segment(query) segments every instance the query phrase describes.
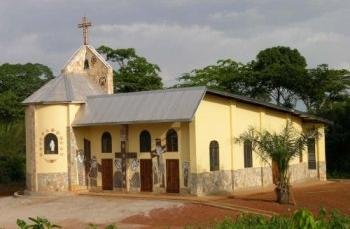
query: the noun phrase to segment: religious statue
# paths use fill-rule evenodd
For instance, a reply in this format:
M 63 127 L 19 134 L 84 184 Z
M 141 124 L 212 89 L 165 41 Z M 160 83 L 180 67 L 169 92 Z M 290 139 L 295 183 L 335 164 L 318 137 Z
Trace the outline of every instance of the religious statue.
M 53 139 L 51 139 L 49 146 L 50 147 L 50 151 L 53 152 L 55 151 L 55 143 Z
M 160 139 L 156 139 L 156 145 L 155 150 L 151 151 L 152 160 L 154 157 L 156 160 L 154 164 L 156 165 L 155 168 L 156 171 L 153 172 L 158 175 L 157 177 L 160 184 L 160 187 L 164 187 L 165 181 L 164 183 L 165 165 L 165 160 L 163 155 L 166 151 L 166 146 L 162 146 L 161 144 L 161 140 Z

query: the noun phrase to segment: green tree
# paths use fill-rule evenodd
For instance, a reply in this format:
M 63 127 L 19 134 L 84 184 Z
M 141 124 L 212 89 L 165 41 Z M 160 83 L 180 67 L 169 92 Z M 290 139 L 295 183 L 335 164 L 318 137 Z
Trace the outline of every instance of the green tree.
M 350 99 L 349 97 L 343 101 L 339 102 L 335 102 L 333 105 L 323 109 L 317 114 L 334 122 L 333 124 L 328 126 L 326 134 L 326 151 L 327 171 L 332 177 L 343 178 L 350 178 Z
M 306 68 L 307 64 L 305 58 L 301 55 L 297 49 L 291 49 L 288 47 L 278 46 L 276 47 L 268 48 L 259 52 L 256 58 L 252 63 L 257 79 L 269 93 L 270 96 L 276 104 L 292 108 L 295 107 L 298 97 L 298 91 L 299 85 L 304 83 L 307 71 Z
M 266 99 L 268 95 L 266 91 L 262 85 L 257 81 L 252 68 L 251 64 L 244 64 L 236 62 L 231 59 L 226 59 L 224 60 L 220 60 L 214 65 L 210 65 L 205 67 L 201 69 L 196 69 L 188 73 L 183 74 L 182 76 L 178 78 L 179 83 L 175 87 L 203 86 L 206 86 L 210 88 L 225 91 L 236 94 L 248 96 L 255 98 L 260 98 Z
M 318 137 L 317 131 L 311 130 L 307 133 L 303 133 L 296 130 L 291 122 L 288 122 L 280 133 L 272 133 L 267 130 L 261 131 L 251 128 L 237 138 L 236 141 L 240 143 L 247 141 L 251 142 L 252 148 L 264 163 L 271 164 L 272 167 L 276 166 L 274 171 L 273 174 L 276 181 L 276 188 L 277 200 L 279 203 L 286 204 L 290 202 L 290 179 L 289 168 L 291 160 L 299 155 L 304 149 L 310 137 Z
M 10 122 L 15 121 L 23 117 L 23 105 L 20 103 L 49 80 L 53 78 L 53 74 L 51 70 L 46 66 L 41 64 L 32 64 L 30 63 L 22 65 L 23 64 L 9 64 L 7 63 L 0 66 L 0 122 Z
M 24 180 L 25 176 L 25 140 L 24 121 L 16 121 L 18 122 L 4 123 L 0 123 L 0 183 L 7 183 L 15 181 L 20 181 Z
M 334 103 L 344 101 L 349 95 L 347 90 L 350 88 L 350 76 L 349 71 L 345 70 L 339 70 L 329 69 L 328 65 L 322 64 L 313 69 L 309 69 L 306 80 L 301 84 L 297 90 L 299 96 L 304 103 L 306 107 L 308 112 L 315 113 L 319 113 L 323 111 L 321 110 L 332 108 Z
M 160 69 L 158 65 L 148 62 L 146 58 L 137 55 L 134 49 L 130 48 L 124 49 L 113 49 L 109 47 L 105 46 L 100 46 L 97 50 L 106 57 L 107 61 L 115 62 L 118 66 L 114 73 L 114 92 L 128 92 L 149 90 L 160 89 L 163 87 L 162 81 L 159 75 Z

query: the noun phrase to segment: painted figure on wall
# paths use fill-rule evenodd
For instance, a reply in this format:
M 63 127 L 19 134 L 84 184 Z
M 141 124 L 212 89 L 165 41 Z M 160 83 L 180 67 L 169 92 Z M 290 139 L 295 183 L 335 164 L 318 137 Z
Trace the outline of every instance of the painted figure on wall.
M 189 171 L 190 173 L 189 169 L 190 171 L 190 162 L 184 162 L 183 165 L 183 170 L 184 168 L 183 172 L 184 176 L 183 174 L 184 178 L 184 186 L 187 187 L 188 187 Z
M 122 168 L 122 159 L 120 158 L 115 158 L 114 161 L 115 168 L 114 179 L 114 187 L 118 188 L 122 188 L 123 179 Z
M 90 170 L 88 176 L 89 174 L 90 182 L 90 186 L 92 186 L 96 187 L 97 185 L 97 178 L 99 169 L 99 165 L 95 156 L 93 156 L 91 160 L 90 166 Z
M 86 164 L 84 152 L 83 150 L 77 150 L 76 153 L 76 160 L 77 172 L 77 176 L 78 184 L 81 185 L 88 185 L 84 182 L 86 182 L 85 176 L 86 178 L 85 168 Z
M 130 173 L 130 177 L 131 177 L 129 181 L 130 187 L 130 188 L 135 189 L 141 188 L 140 187 L 140 172 L 139 174 L 140 168 L 140 163 L 139 159 L 130 159 L 132 160 L 128 162 L 130 163 L 129 169 Z
M 156 139 L 156 145 L 155 150 L 151 151 L 151 154 L 154 167 L 154 182 L 160 184 L 160 187 L 165 187 L 165 160 L 163 155 L 166 151 L 166 146 L 162 146 L 161 144 L 161 140 L 160 139 Z

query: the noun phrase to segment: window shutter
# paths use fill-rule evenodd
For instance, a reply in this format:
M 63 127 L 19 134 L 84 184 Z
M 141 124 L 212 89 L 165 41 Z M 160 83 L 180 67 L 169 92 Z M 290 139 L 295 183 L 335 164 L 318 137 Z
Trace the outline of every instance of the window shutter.
M 245 141 L 244 142 L 244 167 L 247 168 L 252 167 L 252 145 L 251 141 L 247 140 Z
M 307 147 L 308 151 L 308 168 L 311 169 L 316 169 L 316 165 L 315 148 L 315 139 L 313 138 L 309 138 L 311 139 L 308 139 Z

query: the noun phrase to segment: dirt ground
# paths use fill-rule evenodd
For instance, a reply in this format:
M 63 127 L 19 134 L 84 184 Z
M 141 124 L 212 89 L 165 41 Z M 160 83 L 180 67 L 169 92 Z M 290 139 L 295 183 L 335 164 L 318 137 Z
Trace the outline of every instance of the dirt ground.
M 275 197 L 272 191 L 261 193 L 242 193 L 227 197 L 188 198 L 173 200 L 173 195 L 168 198 L 156 199 L 157 196 L 134 199 L 127 197 L 95 196 L 78 195 L 58 196 L 27 196 L 18 198 L 10 197 L 4 197 L 0 198 L 0 227 L 9 228 L 16 228 L 15 222 L 17 218 L 25 219 L 30 216 L 42 216 L 57 224 L 61 225 L 65 228 L 85 228 L 90 223 L 97 224 L 102 226 L 108 224 L 115 223 L 120 228 L 181 228 L 187 225 L 191 225 L 207 227 L 217 220 L 220 220 L 226 217 L 235 217 L 241 213 L 239 210 L 248 209 L 258 212 L 260 210 L 283 214 L 288 214 L 299 208 L 307 207 L 317 214 L 319 208 L 324 207 L 329 210 L 336 208 L 346 214 L 350 214 L 350 181 L 345 182 L 330 182 L 309 186 L 297 186 L 293 188 L 296 205 L 280 205 L 274 202 Z M 196 204 L 190 201 L 193 200 L 200 200 L 204 204 Z M 206 202 L 221 206 L 219 207 L 209 206 L 205 205 Z M 232 206 L 231 210 L 222 208 L 222 207 Z
M 16 228 L 16 219 L 25 219 L 38 216 L 47 218 L 52 222 L 67 228 L 86 228 L 87 224 L 91 223 L 99 225 L 117 223 L 126 218 L 135 215 L 146 215 L 154 209 L 164 209 L 181 207 L 184 203 L 169 201 L 147 200 L 137 200 L 121 199 L 104 197 L 82 196 L 71 195 L 67 196 L 28 196 L 16 198 L 12 197 L 4 197 L 0 198 L 0 228 Z M 121 228 L 125 227 L 121 224 Z M 129 225 L 129 227 L 134 225 Z
M 200 228 L 206 228 L 218 221 L 222 220 L 227 217 L 236 217 L 241 213 L 237 211 L 228 210 L 199 204 L 184 204 L 183 206 L 165 209 L 155 209 L 150 211 L 148 215 L 143 215 L 141 214 L 128 217 L 122 220 L 121 223 L 126 224 L 135 224 L 142 225 L 146 226 L 150 228 L 181 228 L 188 225 L 194 226 Z
M 262 193 L 237 195 L 234 195 L 228 198 L 220 199 L 219 201 L 236 205 L 271 211 L 282 214 L 286 214 L 294 212 L 296 209 L 307 208 L 317 214 L 322 207 L 326 208 L 326 210 L 338 209 L 345 214 L 350 215 L 350 180 L 346 181 L 332 182 L 326 182 L 322 184 L 307 186 L 304 185 L 293 187 L 293 193 L 296 205 L 281 205 L 275 202 L 275 193 L 271 191 Z

